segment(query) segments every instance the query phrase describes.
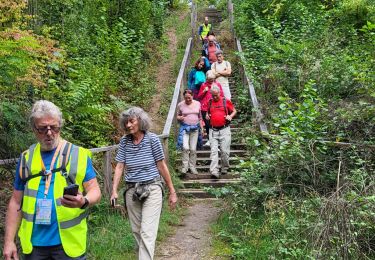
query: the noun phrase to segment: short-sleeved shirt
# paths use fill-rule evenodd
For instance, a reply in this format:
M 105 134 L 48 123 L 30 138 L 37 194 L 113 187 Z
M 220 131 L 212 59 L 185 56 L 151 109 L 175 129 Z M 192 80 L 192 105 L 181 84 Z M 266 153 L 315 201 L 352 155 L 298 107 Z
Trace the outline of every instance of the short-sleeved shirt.
M 153 133 L 145 133 L 145 134 L 142 140 L 139 144 L 134 144 L 133 141 L 132 135 L 127 135 L 121 138 L 118 151 L 115 159 L 117 162 L 124 163 L 126 172 L 125 179 L 126 182 L 139 182 L 148 181 L 153 179 L 159 176 L 159 172 L 157 166 L 157 162 L 164 159 L 164 154 L 162 146 L 158 136 Z
M 52 202 L 51 225 L 44 225 L 34 224 L 33 228 L 31 241 L 33 246 L 51 246 L 60 245 L 61 241 L 59 233 L 57 218 L 55 204 Z M 51 169 L 50 168 L 51 162 L 56 149 L 49 151 L 41 152 L 41 156 L 44 164 L 47 170 Z M 87 160 L 87 167 L 85 176 L 83 182 L 86 182 L 96 177 L 96 176 L 90 157 Z M 19 172 L 20 163 L 18 163 L 14 185 L 15 190 L 23 191 L 25 187 L 26 183 L 21 179 Z M 55 175 L 60 173 L 53 173 L 52 176 L 49 191 L 48 189 L 47 199 L 54 199 L 54 191 Z M 45 180 L 43 177 L 40 182 L 37 195 L 37 199 L 44 199 Z M 58 161 L 56 159 L 55 168 Z
M 188 125 L 196 125 L 199 123 L 200 117 L 200 110 L 201 106 L 200 102 L 196 101 L 197 100 L 192 100 L 192 103 L 189 105 L 186 104 L 185 101 L 180 102 L 177 106 L 178 110 L 178 114 L 184 116 L 184 121 L 182 122 Z
M 206 81 L 206 82 L 202 84 L 200 90 L 198 94 L 198 100 L 200 101 L 201 105 L 201 111 L 202 111 L 206 112 L 208 109 L 208 105 L 209 101 L 212 97 L 211 90 L 210 92 L 213 83 Z M 217 82 L 214 83 L 219 87 L 220 91 L 220 96 L 223 97 L 224 97 L 224 93 L 221 84 Z M 208 87 L 208 91 L 206 92 L 204 92 L 204 90 L 207 86 Z
M 211 47 L 209 44 L 207 48 L 208 52 L 208 58 L 211 64 L 217 61 L 216 52 L 218 50 L 215 44 L 214 43 Z
M 226 70 L 224 69 L 231 69 L 231 65 L 228 61 L 224 61 L 220 63 L 219 64 L 216 60 L 211 66 L 212 70 L 215 72 L 221 73 L 222 72 Z M 229 87 L 229 82 L 228 77 L 220 76 L 216 78 L 216 81 L 220 83 L 222 86 L 223 87 Z
M 212 100 L 210 111 L 210 123 L 211 127 L 221 127 L 227 124 L 226 123 L 225 117 L 227 114 L 231 114 L 233 111 L 234 107 L 231 101 L 227 99 L 226 100 L 226 105 L 227 113 L 225 112 L 224 107 L 223 99 L 224 98 L 220 97 L 219 101 L 216 101 Z

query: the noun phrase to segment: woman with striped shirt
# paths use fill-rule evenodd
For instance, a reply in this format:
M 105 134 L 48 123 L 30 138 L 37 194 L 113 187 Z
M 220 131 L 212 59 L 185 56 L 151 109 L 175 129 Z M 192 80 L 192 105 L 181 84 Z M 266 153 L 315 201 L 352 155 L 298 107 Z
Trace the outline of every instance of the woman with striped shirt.
M 126 171 L 125 175 L 126 187 L 124 194 L 125 201 L 130 223 L 138 248 L 138 259 L 153 259 L 155 244 L 161 211 L 163 198 L 163 192 L 160 174 L 162 176 L 169 190 L 169 205 L 173 210 L 177 201 L 177 197 L 164 156 L 161 142 L 156 134 L 148 132 L 150 125 L 150 119 L 147 114 L 141 108 L 133 107 L 120 114 L 120 126 L 125 130 L 126 135 L 120 139 L 119 149 L 116 158 L 117 163 L 113 181 L 113 188 L 111 197 L 111 201 L 118 198 L 117 192 L 119 183 L 124 170 Z

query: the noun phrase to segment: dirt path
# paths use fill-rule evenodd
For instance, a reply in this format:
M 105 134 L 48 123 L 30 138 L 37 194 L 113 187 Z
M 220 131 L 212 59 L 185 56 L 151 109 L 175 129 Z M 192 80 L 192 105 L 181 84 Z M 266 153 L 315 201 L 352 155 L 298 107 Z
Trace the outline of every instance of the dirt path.
M 175 234 L 159 245 L 157 247 L 157 251 L 155 255 L 155 260 L 204 260 L 219 259 L 210 256 L 209 254 L 212 244 L 212 238 L 210 230 L 210 225 L 216 221 L 221 209 L 215 201 L 209 200 L 202 200 L 198 201 L 195 201 L 188 207 L 188 211 L 181 225 L 177 229 Z
M 160 106 L 163 101 L 163 94 L 166 88 L 170 85 L 174 83 L 175 79 L 173 73 L 173 66 L 175 62 L 177 54 L 177 39 L 176 35 L 175 28 L 172 28 L 166 32 L 169 40 L 168 47 L 170 54 L 170 58 L 165 62 L 161 64 L 156 73 L 156 92 L 151 102 L 151 106 L 149 114 L 153 122 L 153 125 L 151 131 L 158 134 L 161 134 L 164 125 L 165 119 L 161 117 L 158 113 L 159 113 Z

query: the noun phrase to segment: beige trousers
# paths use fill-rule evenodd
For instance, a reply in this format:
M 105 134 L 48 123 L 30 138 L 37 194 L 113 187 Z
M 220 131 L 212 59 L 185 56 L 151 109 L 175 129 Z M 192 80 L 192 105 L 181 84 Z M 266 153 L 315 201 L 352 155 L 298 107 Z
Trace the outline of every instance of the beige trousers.
M 150 194 L 143 203 L 137 200 L 133 201 L 134 188 L 129 189 L 126 193 L 126 202 L 127 210 L 133 234 L 135 238 L 137 244 L 138 250 L 138 260 L 152 260 L 154 256 L 155 246 L 159 223 L 162 206 L 162 191 L 159 185 L 151 184 Z
M 219 163 L 218 150 L 220 146 L 221 154 L 221 166 L 223 170 L 227 170 L 229 167 L 230 146 L 231 144 L 231 131 L 229 126 L 225 128 L 222 128 L 224 129 L 217 131 L 212 130 L 214 129 L 210 129 L 210 140 L 211 152 L 210 157 L 211 161 L 210 168 L 210 172 L 215 174 L 219 173 Z

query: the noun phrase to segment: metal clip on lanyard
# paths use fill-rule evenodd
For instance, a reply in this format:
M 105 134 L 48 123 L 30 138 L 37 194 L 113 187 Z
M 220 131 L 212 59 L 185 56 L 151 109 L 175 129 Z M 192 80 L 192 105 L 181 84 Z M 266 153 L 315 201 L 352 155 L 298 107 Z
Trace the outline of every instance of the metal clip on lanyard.
M 46 179 L 45 184 L 44 197 L 46 198 L 48 194 L 49 189 L 52 177 L 52 170 L 54 166 L 55 162 L 61 148 L 63 142 L 61 141 L 60 140 L 58 146 L 56 149 L 51 162 L 49 170 L 46 170 L 43 160 L 41 160 L 42 171 L 45 173 Z

